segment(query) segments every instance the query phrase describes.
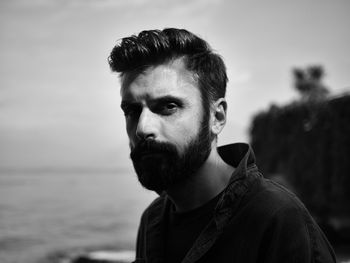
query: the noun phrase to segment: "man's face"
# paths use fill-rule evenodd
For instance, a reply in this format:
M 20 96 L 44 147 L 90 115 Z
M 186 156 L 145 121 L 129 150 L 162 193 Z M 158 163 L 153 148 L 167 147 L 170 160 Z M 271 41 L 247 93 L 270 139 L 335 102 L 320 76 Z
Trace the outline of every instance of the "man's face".
M 200 91 L 193 77 L 192 73 L 186 70 L 182 60 L 177 60 L 171 63 L 148 68 L 145 72 L 132 78 L 125 76 L 121 92 L 122 100 L 122 108 L 125 114 L 127 131 L 131 150 L 131 157 L 140 182 L 145 187 L 151 190 L 159 191 L 166 190 L 190 178 L 208 157 L 211 149 L 211 142 L 209 128 L 209 116 L 204 115 Z

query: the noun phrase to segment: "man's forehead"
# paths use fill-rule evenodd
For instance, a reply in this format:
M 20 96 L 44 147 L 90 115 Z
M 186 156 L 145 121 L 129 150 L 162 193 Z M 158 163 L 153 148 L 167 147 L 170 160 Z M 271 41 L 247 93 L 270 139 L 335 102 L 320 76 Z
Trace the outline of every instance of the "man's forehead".
M 140 94 L 151 96 L 179 95 L 188 92 L 193 93 L 198 91 L 197 79 L 191 71 L 187 70 L 182 60 L 179 59 L 174 61 L 159 65 L 149 67 L 145 69 L 126 73 L 121 78 L 121 94 L 122 98 Z

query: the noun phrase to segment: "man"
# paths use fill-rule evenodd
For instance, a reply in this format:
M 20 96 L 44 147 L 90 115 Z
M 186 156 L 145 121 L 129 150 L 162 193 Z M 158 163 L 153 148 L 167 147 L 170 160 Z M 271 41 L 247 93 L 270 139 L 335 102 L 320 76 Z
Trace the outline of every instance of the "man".
M 238 143 L 217 148 L 217 137 L 225 125 L 227 104 L 225 100 L 227 77 L 224 62 L 209 46 L 204 40 L 185 30 L 170 29 L 144 31 L 137 35 L 125 38 L 114 47 L 109 58 L 109 63 L 112 70 L 121 74 L 121 107 L 125 115 L 127 132 L 131 151 L 130 155 L 140 183 L 147 189 L 155 191 L 160 195 L 143 213 L 138 234 L 135 262 L 181 262 L 185 263 L 196 262 L 335 262 L 335 255 L 326 238 L 300 201 L 291 193 L 277 184 L 262 177 L 254 163 L 254 154 L 248 145 Z

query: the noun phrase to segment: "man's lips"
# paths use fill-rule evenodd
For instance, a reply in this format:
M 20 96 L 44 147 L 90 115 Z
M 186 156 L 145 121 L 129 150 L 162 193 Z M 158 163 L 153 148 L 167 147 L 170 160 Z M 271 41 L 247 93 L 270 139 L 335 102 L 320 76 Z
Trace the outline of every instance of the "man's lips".
M 153 157 L 162 155 L 165 154 L 161 152 L 157 152 L 145 151 L 146 152 L 142 152 L 140 155 L 141 158 Z
M 172 157 L 176 158 L 176 150 L 174 146 L 170 144 L 150 141 L 142 141 L 135 145 L 134 146 L 134 147 L 131 151 L 130 156 L 133 161 L 141 161 L 147 162 L 146 158 L 153 158 L 152 162 L 153 161 L 159 160 L 160 162 L 163 157 L 172 159 Z

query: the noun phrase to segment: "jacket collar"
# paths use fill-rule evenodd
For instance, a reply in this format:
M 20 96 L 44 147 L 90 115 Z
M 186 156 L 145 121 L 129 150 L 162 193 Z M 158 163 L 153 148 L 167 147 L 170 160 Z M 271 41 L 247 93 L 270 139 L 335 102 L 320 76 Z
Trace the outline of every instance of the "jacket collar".
M 229 182 L 217 204 L 213 220 L 207 226 L 200 235 L 186 256 L 182 263 L 191 263 L 196 261 L 206 253 L 210 249 L 227 225 L 232 219 L 236 213 L 242 198 L 249 189 L 255 179 L 260 176 L 260 175 L 255 164 L 255 157 L 251 148 L 248 144 L 240 143 L 226 145 L 218 148 L 218 151 L 223 160 L 236 168 L 231 177 Z
M 245 143 L 234 143 L 236 144 L 231 144 L 219 147 L 218 148 L 218 152 L 224 161 L 239 170 L 243 169 L 251 165 L 255 165 L 255 156 L 253 151 L 249 145 Z

